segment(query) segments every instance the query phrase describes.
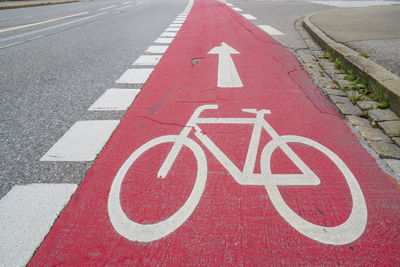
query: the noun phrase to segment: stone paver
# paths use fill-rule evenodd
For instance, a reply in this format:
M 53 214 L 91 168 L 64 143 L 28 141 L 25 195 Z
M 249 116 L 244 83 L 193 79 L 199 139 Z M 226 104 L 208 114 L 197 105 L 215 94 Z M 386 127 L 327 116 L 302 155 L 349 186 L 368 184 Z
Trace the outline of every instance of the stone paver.
M 378 122 L 382 121 L 386 121 L 397 120 L 399 119 L 396 114 L 392 111 L 388 109 L 380 110 L 381 109 L 378 109 L 374 110 L 370 110 L 368 113 L 368 114 L 372 119 L 373 120 Z
M 331 89 L 327 88 L 326 90 L 325 88 L 325 92 L 330 95 L 335 96 L 340 96 L 345 97 L 346 95 L 346 93 L 344 91 L 335 89 Z
M 400 148 L 397 146 L 391 143 L 389 143 L 382 141 L 368 141 L 368 144 L 377 152 L 380 157 L 385 158 L 393 158 L 400 159 Z
M 347 119 L 355 126 L 371 127 L 371 126 L 370 122 L 366 119 L 355 116 L 347 116 Z
M 337 96 L 333 95 L 331 95 L 329 96 L 333 103 L 337 104 L 341 103 L 342 104 L 350 103 L 351 105 L 351 101 L 346 97 Z
M 352 85 L 351 84 L 349 81 L 345 80 L 336 80 L 336 81 L 338 84 L 340 88 L 345 89 L 350 89 Z
M 355 115 L 353 116 L 361 115 L 362 113 L 361 109 L 357 106 L 353 105 L 350 101 L 346 103 L 338 103 L 337 106 L 342 113 L 342 114 L 347 115 Z
M 382 122 L 379 122 L 378 125 L 383 129 L 386 134 L 392 137 L 395 136 L 399 136 L 400 134 L 400 121 L 386 121 Z
M 360 133 L 366 140 L 375 141 L 379 141 L 390 142 L 390 140 L 388 136 L 383 133 L 380 129 L 372 128 L 373 127 L 356 126 L 356 129 L 360 131 Z
M 357 101 L 357 105 L 363 110 L 366 110 L 371 109 L 376 107 L 379 103 L 375 101 L 359 101 L 358 103 Z

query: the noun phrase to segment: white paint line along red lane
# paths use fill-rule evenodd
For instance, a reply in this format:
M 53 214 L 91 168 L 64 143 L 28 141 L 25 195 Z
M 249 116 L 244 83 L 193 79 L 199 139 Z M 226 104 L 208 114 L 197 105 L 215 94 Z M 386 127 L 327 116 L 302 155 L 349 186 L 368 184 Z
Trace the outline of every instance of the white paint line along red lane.
M 157 65 L 160 60 L 162 56 L 160 55 L 141 55 L 132 65 L 153 66 Z
M 268 25 L 258 25 L 258 27 L 270 35 L 284 35 L 283 33 Z
M 366 151 L 336 109 L 315 84 L 294 55 L 259 28 L 221 2 L 213 0 L 196 0 L 184 26 L 173 40 L 126 114 L 65 209 L 30 262 L 28 266 L 69 265 L 145 265 L 238 266 L 371 265 L 393 266 L 399 263 L 400 238 L 396 218 L 400 217 L 400 196 L 398 183 L 383 171 Z M 133 81 L 135 75 L 127 75 L 123 80 Z M 132 69 L 130 74 L 141 69 Z
M 161 54 L 165 53 L 165 52 L 168 48 L 168 46 L 164 46 L 158 45 L 160 46 L 149 46 L 149 48 L 144 52 L 156 54 Z
M 95 120 L 91 121 L 78 121 L 58 140 L 40 160 L 43 161 L 90 161 L 94 160 L 105 144 L 119 123 L 119 120 Z
M 106 91 L 97 101 L 90 106 L 88 110 L 91 111 L 116 110 L 126 110 L 132 103 L 141 89 L 127 89 L 111 88 Z
M 67 203 L 78 186 L 74 184 L 29 184 L 31 185 L 15 186 L 0 200 L 0 221 L 2 225 L 0 232 L 1 239 L 0 244 L 0 266 L 24 266 L 27 264 L 44 237 L 48 232 L 59 214 Z
M 143 68 L 141 69 L 130 69 L 126 70 L 122 76 L 117 80 L 116 79 L 116 83 L 120 83 L 125 84 L 123 83 L 130 84 L 141 84 L 145 83 L 150 75 L 153 71 L 155 69 L 151 68 Z

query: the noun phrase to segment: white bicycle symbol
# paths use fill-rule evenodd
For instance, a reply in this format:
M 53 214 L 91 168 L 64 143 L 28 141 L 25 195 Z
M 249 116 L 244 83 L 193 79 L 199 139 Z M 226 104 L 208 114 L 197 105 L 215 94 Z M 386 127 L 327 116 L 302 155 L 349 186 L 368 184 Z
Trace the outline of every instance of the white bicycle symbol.
M 167 135 L 156 138 L 146 143 L 133 152 L 121 167 L 114 179 L 110 191 L 108 201 L 108 211 L 111 223 L 117 232 L 124 237 L 132 241 L 149 242 L 163 238 L 181 226 L 190 216 L 199 202 L 206 184 L 207 172 L 206 156 L 201 147 L 195 142 L 187 137 L 192 129 L 196 130 L 195 135 L 226 169 L 231 174 L 235 181 L 242 185 L 264 185 L 274 207 L 285 220 L 300 233 L 314 240 L 327 244 L 341 245 L 349 243 L 360 237 L 364 231 L 367 221 L 367 209 L 364 197 L 359 185 L 353 174 L 342 160 L 334 153 L 324 146 L 308 138 L 292 135 L 279 136 L 275 130 L 270 126 L 264 118 L 264 114 L 271 114 L 270 110 L 243 109 L 244 112 L 257 114 L 255 118 L 199 118 L 202 111 L 209 109 L 217 109 L 218 105 L 204 105 L 197 108 L 179 135 Z M 173 143 L 172 148 L 158 172 L 158 178 L 166 177 L 183 145 L 187 146 L 195 155 L 198 167 L 196 180 L 192 192 L 182 207 L 167 219 L 153 224 L 140 224 L 129 219 L 121 207 L 120 200 L 121 186 L 126 174 L 133 163 L 147 150 L 162 143 Z M 353 202 L 351 213 L 345 223 L 332 227 L 325 227 L 308 222 L 292 210 L 286 203 L 278 190 L 278 186 L 315 186 L 320 184 L 320 180 L 313 172 L 288 145 L 288 143 L 300 143 L 311 147 L 325 154 L 337 167 L 343 175 L 348 185 Z M 198 124 L 249 124 L 254 125 L 252 134 L 243 170 L 239 170 L 234 164 L 199 128 Z M 272 174 L 270 163 L 272 154 L 279 147 L 293 162 L 303 174 Z M 262 150 L 261 159 L 261 174 L 254 173 L 257 152 L 262 128 L 273 138 Z

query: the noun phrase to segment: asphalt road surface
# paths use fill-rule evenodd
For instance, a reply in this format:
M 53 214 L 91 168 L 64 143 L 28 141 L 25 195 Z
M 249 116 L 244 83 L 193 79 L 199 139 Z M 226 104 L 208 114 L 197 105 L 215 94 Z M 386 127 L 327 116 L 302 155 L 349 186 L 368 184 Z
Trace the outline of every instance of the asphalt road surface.
M 155 260 L 152 256 L 140 258 L 135 256 L 150 251 L 161 263 L 166 253 L 172 253 L 165 262 L 177 263 L 182 256 L 185 263 L 201 262 L 221 264 L 259 262 L 279 264 L 279 260 L 296 253 L 287 252 L 277 257 L 264 252 L 281 246 L 283 241 L 288 249 L 294 235 L 299 243 L 293 249 L 308 247 L 310 255 L 322 250 L 327 263 L 336 261 L 335 247 L 323 245 L 353 244 L 340 250 L 341 264 L 348 259 L 371 261 L 363 253 L 370 255 L 376 243 L 385 243 L 379 248 L 386 253 L 380 260 L 387 263 L 395 261 L 396 238 L 386 238 L 384 230 L 397 228 L 388 218 L 397 216 L 397 210 L 388 204 L 391 196 L 397 202 L 398 191 L 363 148 L 336 111 L 313 83 L 299 63 L 284 47 L 293 53 L 307 47 L 293 26 L 300 16 L 357 3 L 364 6 L 374 1 L 252 1 L 232 0 L 227 5 L 209 0 L 195 1 L 195 11 L 185 20 L 192 2 L 184 0 L 125 0 L 121 1 L 94 1 L 0 11 L 0 69 L 2 94 L 0 108 L 0 178 L 0 209 L 6 225 L 0 233 L 10 248 L 0 246 L 4 265 L 11 265 L 24 252 L 23 264 L 27 263 L 78 185 L 86 178 L 32 260 L 31 265 L 42 265 L 46 262 L 85 264 L 89 258 L 97 263 L 138 263 L 142 260 Z M 211 123 L 219 122 L 218 118 L 230 118 L 226 124 L 256 122 L 241 113 L 257 114 L 257 123 L 261 123 L 268 107 L 275 113 L 267 118 L 277 131 L 262 124 L 275 143 L 262 136 L 261 141 L 280 146 L 303 174 L 310 171 L 291 149 L 279 143 L 295 142 L 304 144 L 328 155 L 345 177 L 347 184 L 338 182 L 328 166 L 324 169 L 331 184 L 302 191 L 304 197 L 318 196 L 309 201 L 316 206 L 322 205 L 328 212 L 307 205 L 304 216 L 316 221 L 316 225 L 296 218 L 278 197 L 277 184 L 267 184 L 263 181 L 247 182 L 204 136 L 209 132 L 198 133 L 197 138 L 208 148 L 209 172 L 204 160 L 199 160 L 197 172 L 204 182 L 196 182 L 195 200 L 187 201 L 193 210 L 199 204 L 199 210 L 176 216 L 180 222 L 165 223 L 160 229 L 149 224 L 152 231 L 127 231 L 125 212 L 142 212 L 133 205 L 143 203 L 123 195 L 127 192 L 151 202 L 156 200 L 176 208 L 189 183 L 183 176 L 196 170 L 190 163 L 172 165 L 171 173 L 179 177 L 170 185 L 184 188 L 177 194 L 164 191 L 165 199 L 152 185 L 136 187 L 121 191 L 121 185 L 129 167 L 128 157 L 141 145 L 142 151 L 163 142 L 171 142 L 172 136 L 155 139 L 172 133 L 184 136 L 190 116 L 201 123 L 204 118 L 195 116 L 202 108 L 213 110 L 219 104 L 221 109 L 207 113 Z M 236 131 L 211 126 L 210 131 L 217 132 L 217 145 L 228 137 L 239 138 L 239 146 L 224 144 L 235 163 L 244 161 L 238 155 L 247 145 L 249 132 L 243 128 Z M 18 244 L 30 243 L 29 247 L 21 249 L 14 244 L 15 232 L 21 229 L 4 211 L 12 211 L 16 222 L 26 213 L 36 213 L 36 209 L 53 215 L 26 222 L 27 230 L 33 225 L 38 234 L 27 242 L 23 230 Z M 155 71 L 124 118 L 126 108 L 104 108 L 114 99 L 124 102 L 130 93 L 140 90 L 150 71 L 156 65 Z M 37 195 L 57 203 L 51 212 L 45 207 L 21 208 L 12 200 L 37 199 Z M 15 185 L 42 184 L 68 184 L 63 187 L 20 187 L 7 199 L 3 198 Z M 165 151 L 161 149 L 140 166 L 152 171 Z M 199 148 L 183 137 L 181 143 L 195 151 L 195 158 L 205 158 Z M 296 205 L 298 193 L 289 187 L 284 200 Z M 254 167 L 257 155 L 247 155 L 244 173 Z M 316 180 L 304 182 L 289 178 L 289 185 L 317 185 Z M 330 205 L 335 196 L 344 198 L 343 207 Z M 316 153 L 308 162 L 315 168 L 321 167 Z M 335 225 L 326 238 L 325 218 Z M 96 157 L 118 124 L 118 128 L 96 161 Z M 213 257 L 206 253 L 225 246 L 233 248 L 215 250 L 221 257 Z M 343 167 L 342 160 L 351 167 L 357 180 Z M 294 167 L 282 158 L 283 172 Z M 238 232 L 242 234 L 242 249 L 235 239 Z M 348 218 L 349 226 L 335 226 Z M 233 256 L 225 252 L 240 248 Z M 354 251 L 358 253 L 356 258 L 346 256 Z M 83 129 L 84 138 L 74 136 Z M 285 263 L 301 261 L 297 256 Z M 153 184 L 171 180 L 154 179 Z M 143 212 L 144 223 L 151 214 Z M 164 162 L 175 162 L 170 155 Z M 294 133 L 307 138 L 285 135 Z M 165 47 L 169 49 L 160 62 Z M 334 150 L 340 157 L 336 157 L 328 149 Z M 256 148 L 256 140 L 248 146 Z M 288 178 L 302 175 L 290 173 Z M 47 225 L 37 228 L 43 220 Z M 210 177 L 205 188 L 207 173 Z
M 1 138 L 0 147 L 0 172 L 1 182 L 0 197 L 4 196 L 14 185 L 37 183 L 80 183 L 93 162 L 62 162 L 40 161 L 43 156 L 75 122 L 83 120 L 119 120 L 123 117 L 124 111 L 88 111 L 89 107 L 109 88 L 116 87 L 115 82 L 121 75 L 157 38 L 183 9 L 187 3 L 183 0 L 161 1 L 156 0 L 130 1 L 94 1 L 8 10 L 0 10 L 0 77 L 1 75 L 0 133 Z M 1 32 L 11 28 L 41 22 L 45 23 Z M 62 17 L 77 15 L 69 18 Z

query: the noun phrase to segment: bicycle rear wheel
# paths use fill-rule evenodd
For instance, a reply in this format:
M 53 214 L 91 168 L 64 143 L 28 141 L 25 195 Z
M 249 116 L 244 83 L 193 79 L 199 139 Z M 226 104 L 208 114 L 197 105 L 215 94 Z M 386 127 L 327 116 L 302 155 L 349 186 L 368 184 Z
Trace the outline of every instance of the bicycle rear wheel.
M 143 145 L 133 152 L 121 167 L 114 179 L 111 187 L 108 199 L 108 211 L 110 220 L 115 230 L 124 237 L 132 241 L 149 242 L 157 240 L 166 236 L 177 229 L 187 220 L 194 210 L 199 202 L 205 187 L 207 175 L 207 164 L 205 154 L 199 145 L 189 138 L 176 135 L 169 135 L 156 138 Z M 179 143 L 188 147 L 195 155 L 197 162 L 197 173 L 195 183 L 193 189 L 185 203 L 174 214 L 162 221 L 151 224 L 141 224 L 134 221 L 129 218 L 122 209 L 120 195 L 122 183 L 128 171 L 133 164 L 143 153 L 152 148 L 163 143 Z
M 353 203 L 351 212 L 347 220 L 342 224 L 332 227 L 327 227 L 314 224 L 304 219 L 291 209 L 282 197 L 277 185 L 266 185 L 265 187 L 273 205 L 279 213 L 291 226 L 304 235 L 312 239 L 326 244 L 341 245 L 350 243 L 357 239 L 361 236 L 365 229 L 367 221 L 367 209 L 364 197 L 360 187 L 356 179 L 350 170 L 342 160 L 333 152 L 324 146 L 308 138 L 297 136 L 288 135 L 278 137 L 270 141 L 264 148 L 261 155 L 261 171 L 267 177 L 272 175 L 270 163 L 272 155 L 276 148 L 280 148 L 284 151 L 291 148 L 287 147 L 287 143 L 300 143 L 318 150 L 327 156 L 337 167 L 343 175 L 346 181 L 350 191 Z

